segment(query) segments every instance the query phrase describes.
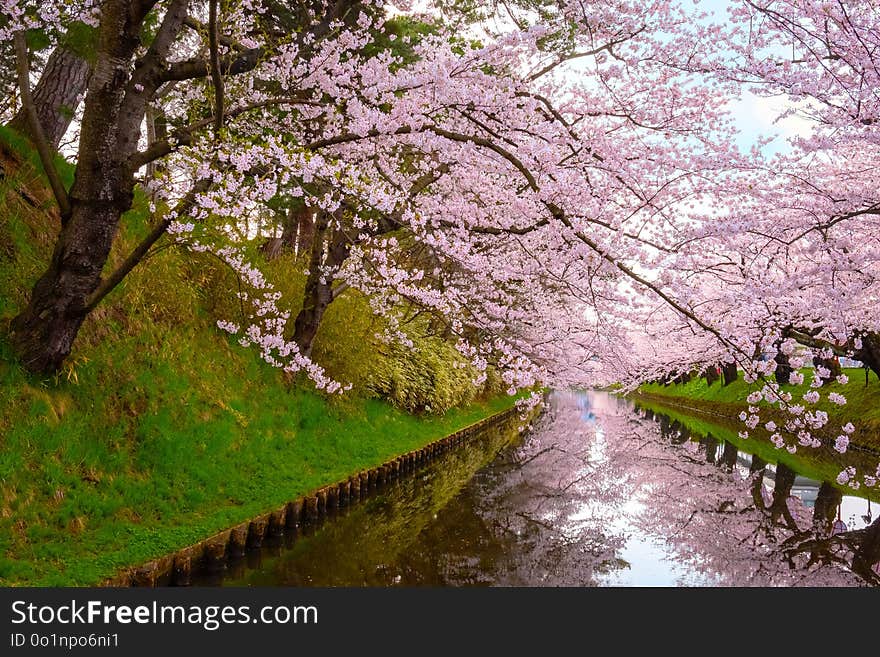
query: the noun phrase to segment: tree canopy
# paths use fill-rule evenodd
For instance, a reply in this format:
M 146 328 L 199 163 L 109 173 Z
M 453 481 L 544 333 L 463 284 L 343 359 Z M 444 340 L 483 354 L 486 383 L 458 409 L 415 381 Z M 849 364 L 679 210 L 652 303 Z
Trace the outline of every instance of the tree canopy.
M 75 181 L 69 190 L 53 183 L 62 224 L 52 261 L 10 331 L 22 364 L 36 373 L 56 370 L 72 351 L 81 322 L 152 249 L 165 242 L 214 254 L 238 273 L 243 317 L 217 323 L 285 372 L 305 372 L 322 390 L 345 391 L 311 356 L 311 343 L 326 306 L 351 287 L 368 294 L 374 311 L 388 318 L 386 341 L 407 341 L 398 324 L 416 307 L 481 371 L 495 367 L 511 392 L 541 384 L 559 386 L 644 382 L 735 362 L 755 384 L 742 436 L 762 425 L 780 448 L 814 446 L 828 416 L 815 408 L 825 382 L 838 375 L 833 359 L 850 355 L 880 374 L 880 327 L 877 316 L 880 112 L 880 16 L 871 3 L 845 0 L 735 0 L 722 20 L 700 13 L 699 3 L 615 0 L 435 4 L 425 7 L 351 0 L 300 2 L 269 0 L 83 0 L 61 3 L 3 0 L 0 37 L 15 45 L 17 83 L 22 115 L 15 119 L 47 153 L 58 142 L 39 128 L 53 110 L 30 89 L 32 66 L 50 89 L 53 56 L 66 48 L 84 75 L 67 77 L 65 112 L 79 117 Z M 807 127 L 778 155 L 740 148 L 730 106 L 744 92 L 776 98 Z M 260 221 L 286 222 L 283 243 L 305 256 L 307 300 L 295 319 L 278 307 L 279 293 L 242 247 L 267 236 Z M 105 267 L 116 231 L 137 190 L 149 196 L 151 214 L 143 242 L 114 269 Z M 798 400 L 780 389 L 779 375 L 796 376 L 815 355 L 813 391 Z M 851 485 L 875 485 L 879 472 L 842 473 Z M 789 414 L 781 426 L 761 420 L 767 407 L 779 407 Z M 846 450 L 851 426 L 837 432 L 836 446 Z M 51 181 L 51 156 L 42 157 Z

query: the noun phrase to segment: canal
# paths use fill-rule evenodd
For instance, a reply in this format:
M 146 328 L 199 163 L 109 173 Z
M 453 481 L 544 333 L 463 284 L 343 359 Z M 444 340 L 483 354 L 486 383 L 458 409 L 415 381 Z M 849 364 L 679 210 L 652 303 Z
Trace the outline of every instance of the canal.
M 825 474 L 842 469 L 830 454 L 778 462 L 766 443 L 736 444 L 726 429 L 702 422 L 690 427 L 681 418 L 601 392 L 553 392 L 547 410 L 523 438 L 517 438 L 517 420 L 487 432 L 477 440 L 316 526 L 305 527 L 252 553 L 223 573 L 203 577 L 197 584 L 236 586 L 281 585 L 304 586 L 788 586 L 853 586 L 880 583 L 880 523 L 871 500 L 842 492 Z

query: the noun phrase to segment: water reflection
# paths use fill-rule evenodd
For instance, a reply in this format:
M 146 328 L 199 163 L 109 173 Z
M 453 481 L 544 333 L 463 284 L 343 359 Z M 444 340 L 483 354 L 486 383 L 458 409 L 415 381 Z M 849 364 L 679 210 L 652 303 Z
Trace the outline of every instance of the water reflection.
M 603 585 L 859 585 L 880 583 L 880 520 L 872 519 L 867 500 L 843 495 L 833 484 L 806 479 L 783 463 L 773 464 L 709 432 L 696 436 L 679 421 L 650 409 L 636 409 L 630 402 L 599 392 L 553 393 L 546 412 L 526 439 L 511 444 L 517 422 L 489 433 L 474 447 L 460 450 L 323 525 L 255 555 L 222 582 L 233 585 Z
M 689 560 L 708 573 L 712 572 L 721 583 L 740 585 L 783 585 L 800 584 L 821 585 L 880 584 L 880 519 L 873 520 L 870 500 L 849 496 L 830 482 L 814 480 L 801 476 L 785 463 L 770 464 L 759 456 L 741 451 L 731 442 L 720 442 L 708 434 L 694 435 L 679 422 L 647 409 L 641 413 L 646 420 L 657 421 L 662 441 L 670 445 L 681 445 L 691 456 L 692 464 L 699 460 L 694 456 L 704 456 L 706 462 L 732 475 L 729 479 L 719 479 L 701 468 L 686 468 L 688 482 L 683 482 L 674 474 L 651 467 L 659 483 L 654 487 L 674 499 L 678 514 L 667 507 L 661 514 L 653 509 L 637 519 L 641 527 L 666 534 L 669 544 L 681 558 Z M 844 507 L 865 509 L 864 514 L 851 513 L 849 526 L 842 518 Z M 700 481 L 700 490 L 695 494 L 687 494 L 695 479 Z M 688 513 L 686 522 L 681 524 L 684 511 Z M 746 489 L 750 492 L 748 499 L 741 493 Z

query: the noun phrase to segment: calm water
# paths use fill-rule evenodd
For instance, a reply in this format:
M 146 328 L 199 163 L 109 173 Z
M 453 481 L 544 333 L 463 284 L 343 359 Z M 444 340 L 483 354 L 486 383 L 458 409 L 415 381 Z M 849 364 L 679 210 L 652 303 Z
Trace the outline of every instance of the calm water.
M 843 494 L 833 485 L 805 477 L 786 465 L 774 465 L 709 435 L 692 435 L 679 423 L 602 392 L 554 393 L 547 411 L 524 440 L 513 438 L 517 423 L 490 431 L 472 446 L 460 450 L 331 519 L 252 554 L 221 577 L 203 580 L 202 584 L 328 586 L 501 585 L 654 586 L 751 585 L 861 585 L 880 582 L 880 525 L 875 502 Z M 815 463 L 803 469 L 816 472 Z

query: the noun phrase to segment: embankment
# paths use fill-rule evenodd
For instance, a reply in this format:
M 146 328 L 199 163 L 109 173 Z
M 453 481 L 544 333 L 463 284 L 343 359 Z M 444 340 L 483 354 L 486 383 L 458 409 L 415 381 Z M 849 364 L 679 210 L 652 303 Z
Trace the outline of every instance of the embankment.
M 216 328 L 217 319 L 238 319 L 237 279 L 210 257 L 164 242 L 86 319 L 71 356 L 57 376 L 31 376 L 20 367 L 6 338 L 8 324 L 26 302 L 32 286 L 48 263 L 61 222 L 25 143 L 0 129 L 0 586 L 90 585 L 235 526 L 308 493 L 416 449 L 506 409 L 515 402 L 488 379 L 482 388 L 473 385 L 472 372 L 448 356 L 454 349 L 413 321 L 412 346 L 404 356 L 383 354 L 374 336 L 384 328 L 364 296 L 350 289 L 330 306 L 315 343 L 315 356 L 337 380 L 353 383 L 355 389 L 343 396 L 324 396 L 302 381 L 287 377 Z M 148 205 L 140 191 L 124 221 L 109 266 L 117 266 L 150 227 Z M 301 306 L 302 266 L 289 256 L 267 263 L 292 314 Z M 378 371 L 396 406 L 380 398 L 373 382 Z M 60 162 L 65 183 L 72 181 L 72 167 Z M 400 408 L 422 409 L 417 416 Z
M 829 427 L 838 427 L 850 421 L 856 428 L 852 436 L 852 445 L 880 451 L 880 382 L 872 373 L 866 381 L 865 370 L 851 368 L 843 370 L 848 379 L 845 383 L 834 381 L 821 387 L 822 399 L 816 405 L 804 402 L 803 397 L 810 390 L 811 370 L 803 370 L 804 383 L 797 385 L 786 385 L 781 388 L 790 393 L 794 404 L 800 403 L 808 408 L 825 411 L 829 416 Z M 719 380 L 709 386 L 704 378 L 695 378 L 686 383 L 665 385 L 657 383 L 642 385 L 633 396 L 676 407 L 687 412 L 696 412 L 735 423 L 739 422 L 738 415 L 749 407 L 746 399 L 750 392 L 761 387 L 739 379 L 726 386 Z M 774 420 L 778 424 L 786 418 L 783 411 L 768 407 L 764 404 L 761 411 L 763 421 Z M 827 396 L 831 391 L 846 397 L 847 403 L 841 406 L 828 401 Z M 821 434 L 823 441 L 833 441 L 833 436 L 826 431 Z
M 503 435 L 514 436 L 521 432 L 525 425 L 517 408 L 513 407 L 472 424 L 438 440 L 390 459 L 379 465 L 355 473 L 284 503 L 272 510 L 228 528 L 194 544 L 135 567 L 125 569 L 103 583 L 110 586 L 142 586 L 189 585 L 194 579 L 226 571 L 227 567 L 238 565 L 249 550 L 259 549 L 265 542 L 285 538 L 288 545 L 302 532 L 324 521 L 332 522 L 338 511 L 357 504 L 401 479 L 414 475 L 424 467 L 455 449 L 468 449 L 471 441 L 481 439 L 489 431 L 501 431 Z

